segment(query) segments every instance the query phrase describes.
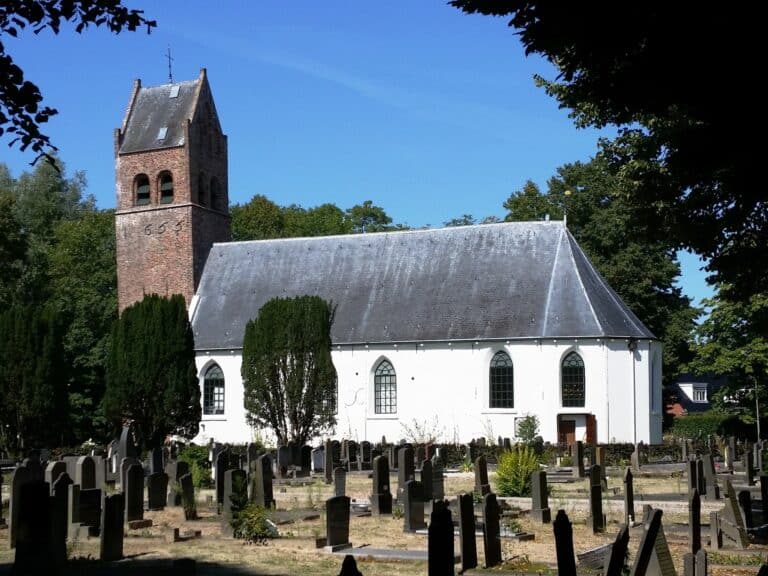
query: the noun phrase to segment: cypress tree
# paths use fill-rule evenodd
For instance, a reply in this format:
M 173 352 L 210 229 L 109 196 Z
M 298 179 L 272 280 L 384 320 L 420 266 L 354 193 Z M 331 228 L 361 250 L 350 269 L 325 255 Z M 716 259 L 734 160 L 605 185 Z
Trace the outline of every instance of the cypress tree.
M 294 298 L 276 298 L 266 303 L 260 310 L 256 318 L 248 322 L 245 332 L 241 373 L 244 385 L 244 402 L 249 422 L 253 425 L 270 427 L 280 445 L 290 441 L 304 443 L 322 430 L 335 424 L 337 374 L 331 358 L 331 329 L 334 313 L 330 304 L 315 296 L 303 296 Z
M 138 431 L 142 445 L 147 448 L 161 445 L 168 434 L 176 434 L 190 438 L 197 434 L 201 414 L 200 391 L 196 372 L 193 333 L 188 319 L 185 302 L 180 294 L 167 299 L 154 294 L 125 309 L 113 326 L 111 343 L 107 361 L 107 384 L 104 401 L 106 415 L 117 429 L 127 421 L 133 421 Z

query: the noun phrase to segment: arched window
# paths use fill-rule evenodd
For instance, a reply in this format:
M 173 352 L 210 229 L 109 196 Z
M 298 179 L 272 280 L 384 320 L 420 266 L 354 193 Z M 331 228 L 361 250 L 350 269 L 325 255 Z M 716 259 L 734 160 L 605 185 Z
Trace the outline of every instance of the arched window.
M 207 196 L 206 183 L 207 185 L 205 174 L 201 172 L 198 176 L 198 191 L 197 193 L 198 203 L 204 207 L 207 203 Z
M 204 398 L 203 413 L 206 415 L 224 414 L 224 397 L 225 385 L 223 372 L 217 364 L 213 364 L 206 372 L 204 378 Z
M 571 352 L 563 359 L 561 369 L 562 407 L 585 407 L 585 373 L 583 359 L 575 352 Z
M 172 203 L 174 198 L 174 185 L 172 176 L 170 172 L 163 172 L 160 176 L 159 180 L 160 186 L 160 203 L 165 204 Z
M 139 174 L 134 178 L 135 201 L 135 205 L 139 206 L 144 205 L 148 205 L 150 202 L 150 184 L 149 177 L 145 174 Z
M 210 182 L 210 205 L 212 209 L 216 210 L 220 209 L 219 186 L 218 181 L 214 176 Z
M 386 360 L 382 360 L 376 368 L 374 378 L 374 405 L 376 414 L 393 414 L 397 412 L 397 397 L 396 374 L 394 369 L 390 362 Z
M 490 408 L 514 408 L 514 382 L 513 365 L 510 357 L 504 351 L 499 351 L 493 357 L 490 364 L 489 383 L 490 387 L 489 394 L 489 402 Z

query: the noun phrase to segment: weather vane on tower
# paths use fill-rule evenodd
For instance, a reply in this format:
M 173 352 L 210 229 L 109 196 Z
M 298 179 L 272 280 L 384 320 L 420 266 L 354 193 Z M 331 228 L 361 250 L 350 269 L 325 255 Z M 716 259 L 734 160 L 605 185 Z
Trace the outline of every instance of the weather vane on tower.
M 174 83 L 173 82 L 172 73 L 172 63 L 173 59 L 171 55 L 171 50 L 169 45 L 165 56 L 168 60 L 168 79 L 170 84 Z

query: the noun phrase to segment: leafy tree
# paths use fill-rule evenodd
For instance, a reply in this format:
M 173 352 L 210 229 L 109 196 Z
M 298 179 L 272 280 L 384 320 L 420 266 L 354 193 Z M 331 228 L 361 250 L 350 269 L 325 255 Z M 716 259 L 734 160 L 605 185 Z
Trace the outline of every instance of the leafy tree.
M 285 220 L 281 208 L 263 195 L 256 195 L 248 202 L 242 205 L 235 205 L 231 207 L 231 225 L 233 240 L 238 241 L 277 238 L 284 236 Z
M 67 436 L 68 403 L 67 394 L 67 367 L 61 352 L 64 329 L 60 318 L 54 310 L 42 307 L 14 306 L 0 313 L 0 446 L 13 452 L 23 449 L 64 443 Z
M 464 214 L 458 218 L 454 218 L 444 223 L 444 227 L 451 227 L 466 226 L 473 225 L 477 223 L 474 217 L 470 214 Z
M 466 12 L 508 17 L 527 53 L 541 55 L 554 65 L 558 74 L 555 81 L 536 79 L 564 107 L 569 109 L 578 126 L 602 127 L 611 124 L 619 127 L 618 137 L 602 144 L 607 157 L 618 170 L 625 200 L 633 205 L 633 224 L 651 238 L 672 242 L 677 247 L 687 247 L 708 259 L 715 282 L 731 284 L 733 297 L 748 301 L 751 294 L 768 290 L 768 267 L 749 264 L 768 261 L 768 218 L 761 183 L 759 150 L 748 136 L 761 109 L 758 100 L 760 92 L 744 79 L 743 70 L 759 69 L 761 58 L 762 20 L 757 13 L 758 5 L 722 5 L 716 10 L 691 10 L 690 4 L 671 2 L 566 3 L 514 0 L 451 0 L 451 4 Z
M 374 232 L 386 231 L 393 229 L 390 225 L 392 220 L 381 207 L 374 205 L 371 200 L 365 200 L 362 205 L 356 205 L 346 210 L 346 215 L 351 225 L 351 231 L 355 233 Z
M 248 322 L 245 332 L 241 370 L 245 389 L 244 403 L 249 421 L 255 425 L 270 427 L 274 431 L 278 444 L 285 444 L 290 441 L 304 443 L 324 429 L 335 425 L 337 374 L 331 358 L 331 329 L 334 313 L 330 304 L 315 296 L 305 296 L 294 298 L 276 298 L 269 301 L 261 308 L 256 318 Z
M 765 384 L 768 371 L 768 335 L 757 327 L 765 325 L 768 314 L 768 292 L 753 294 L 747 301 L 731 299 L 729 286 L 721 286 L 717 296 L 704 303 L 711 308 L 710 313 L 696 329 L 695 358 L 690 367 L 698 373 L 726 376 L 726 384 L 714 398 L 714 406 L 722 411 L 739 415 L 744 422 L 751 423 L 755 421 L 755 393 L 759 397 L 761 415 L 766 416 L 768 408 L 768 391 Z
M 541 193 L 536 185 L 529 180 L 522 191 L 513 193 L 504 205 L 509 211 L 506 220 L 541 218 L 548 213 L 553 219 L 560 219 L 567 213 L 568 228 L 597 269 L 629 307 L 664 344 L 665 383 L 672 382 L 691 357 L 690 344 L 694 322 L 698 312 L 674 283 L 681 272 L 672 243 L 662 241 L 650 242 L 632 226 L 632 207 L 621 196 L 615 195 L 620 182 L 603 158 L 599 157 L 587 163 L 572 163 L 559 168 L 556 176 L 549 180 L 547 193 Z
M 124 310 L 112 329 L 110 346 L 106 367 L 106 388 L 104 403 L 106 415 L 117 430 L 125 421 L 133 421 L 137 428 L 142 445 L 147 448 L 161 445 L 168 434 L 176 434 L 190 438 L 197 434 L 201 416 L 200 391 L 196 373 L 193 334 L 188 318 L 184 299 L 180 294 L 165 298 L 152 294 Z
M 23 271 L 23 263 L 27 247 L 25 235 L 19 222 L 14 213 L 15 198 L 13 191 L 15 185 L 5 165 L 0 164 L 0 232 L 0 273 L 0 307 L 3 308 L 10 304 L 16 291 L 16 285 Z
M 64 341 L 64 352 L 72 371 L 69 384 L 72 432 L 77 440 L 106 437 L 107 428 L 101 405 L 104 393 L 105 368 L 110 330 L 117 316 L 115 236 L 113 210 L 87 212 L 79 219 L 60 222 L 54 231 L 55 240 L 48 253 L 51 302 L 66 320 L 68 326 Z
M 96 27 L 105 26 L 112 32 L 117 34 L 124 30 L 133 31 L 142 26 L 146 26 L 148 32 L 157 24 L 153 21 L 146 19 L 141 10 L 130 10 L 124 7 L 119 0 L 4 0 L 0 6 L 0 39 L 4 35 L 16 37 L 28 27 L 35 34 L 47 29 L 57 34 L 64 22 L 71 22 L 75 27 L 76 32 L 80 33 L 91 25 Z M 52 160 L 50 153 L 57 149 L 50 143 L 50 138 L 41 131 L 40 126 L 58 112 L 54 108 L 41 105 L 43 98 L 38 87 L 30 81 L 25 79 L 23 70 L 16 63 L 0 41 L 0 136 L 7 132 L 11 137 L 10 145 L 18 145 L 22 151 L 30 147 L 36 155 L 35 162 L 43 155 Z

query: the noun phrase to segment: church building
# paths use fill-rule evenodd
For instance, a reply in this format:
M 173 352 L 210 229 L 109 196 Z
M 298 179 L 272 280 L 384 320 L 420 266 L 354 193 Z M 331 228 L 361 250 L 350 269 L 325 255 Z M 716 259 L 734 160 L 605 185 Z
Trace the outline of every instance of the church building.
M 185 296 L 194 332 L 203 416 L 197 441 L 248 442 L 257 435 L 268 437 L 270 431 L 254 430 L 246 422 L 240 371 L 245 325 L 270 298 L 317 295 L 337 307 L 332 331 L 333 359 L 338 375 L 336 437 L 363 440 L 406 438 L 414 428 L 430 429 L 446 442 L 501 436 L 515 438 L 517 424 L 527 415 L 538 416 L 541 436 L 549 442 L 661 442 L 661 345 L 596 271 L 563 222 L 517 222 L 439 229 L 230 243 L 228 205 L 227 148 L 204 69 L 197 80 L 145 88 L 136 81 L 123 122 L 115 136 L 118 207 L 116 214 L 119 306 L 121 310 L 150 293 Z

